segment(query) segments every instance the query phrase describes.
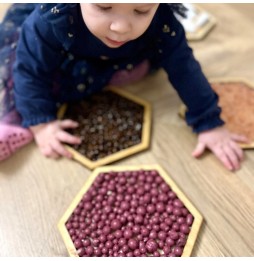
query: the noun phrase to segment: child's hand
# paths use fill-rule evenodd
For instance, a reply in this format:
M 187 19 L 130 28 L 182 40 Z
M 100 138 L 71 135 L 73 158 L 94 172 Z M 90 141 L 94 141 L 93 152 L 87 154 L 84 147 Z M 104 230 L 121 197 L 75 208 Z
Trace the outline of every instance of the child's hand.
M 198 136 L 198 141 L 197 145 L 192 154 L 196 158 L 202 155 L 206 148 L 210 149 L 215 155 L 224 165 L 227 169 L 232 171 L 240 168 L 240 163 L 243 159 L 243 151 L 236 142 L 249 143 L 248 139 L 244 136 L 231 133 L 223 127 L 219 127 L 211 130 L 202 132 Z
M 65 120 L 56 120 L 48 123 L 40 124 L 35 126 L 31 126 L 30 129 L 33 132 L 35 140 L 39 148 L 43 155 L 47 157 L 58 158 L 62 156 L 69 158 L 72 158 L 72 154 L 68 151 L 66 149 L 62 143 L 75 144 L 80 144 L 81 140 L 79 137 L 74 136 L 69 133 L 65 131 L 65 129 L 78 127 L 78 123 L 71 120 L 67 119 Z

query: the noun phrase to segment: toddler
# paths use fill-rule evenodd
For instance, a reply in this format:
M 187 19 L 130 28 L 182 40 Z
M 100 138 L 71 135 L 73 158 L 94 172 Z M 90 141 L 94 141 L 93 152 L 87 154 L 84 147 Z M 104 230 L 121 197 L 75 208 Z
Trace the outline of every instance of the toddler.
M 197 145 L 193 152 L 193 157 L 198 157 L 207 149 L 211 150 L 227 169 L 232 170 L 239 169 L 243 156 L 243 152 L 236 142 L 248 142 L 244 136 L 233 134 L 226 130 L 220 117 L 221 109 L 217 106 L 218 98 L 211 88 L 199 64 L 195 59 L 192 51 L 187 43 L 183 27 L 175 17 L 173 12 L 184 16 L 184 8 L 181 4 L 135 3 L 83 3 L 79 4 L 15 4 L 9 10 L 1 26 L 0 59 L 1 86 L 0 88 L 3 104 L 0 112 L 3 118 L 0 127 L 0 159 L 6 158 L 17 149 L 30 141 L 34 138 L 40 150 L 45 156 L 55 158 L 62 156 L 71 158 L 71 154 L 66 150 L 63 144 L 79 144 L 82 140 L 66 131 L 70 128 L 76 128 L 78 124 L 70 119 L 64 120 L 57 120 L 56 113 L 61 103 L 79 100 L 101 90 L 108 84 L 121 85 L 136 81 L 140 79 L 149 72 L 162 68 L 166 71 L 168 78 L 185 104 L 188 109 L 186 116 L 187 122 L 198 135 Z M 20 124 L 19 114 L 22 120 L 22 128 Z M 13 101 L 13 89 L 14 91 L 15 105 Z

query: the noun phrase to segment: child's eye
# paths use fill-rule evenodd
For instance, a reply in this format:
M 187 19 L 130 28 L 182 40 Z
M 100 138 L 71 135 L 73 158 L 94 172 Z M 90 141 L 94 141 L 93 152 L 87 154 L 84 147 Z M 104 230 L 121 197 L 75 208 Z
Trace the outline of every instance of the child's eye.
M 149 11 L 144 11 L 136 10 L 135 8 L 134 12 L 139 15 L 145 15 L 149 13 Z
M 105 6 L 97 5 L 98 8 L 103 11 L 107 11 L 111 9 L 113 7 L 109 6 Z

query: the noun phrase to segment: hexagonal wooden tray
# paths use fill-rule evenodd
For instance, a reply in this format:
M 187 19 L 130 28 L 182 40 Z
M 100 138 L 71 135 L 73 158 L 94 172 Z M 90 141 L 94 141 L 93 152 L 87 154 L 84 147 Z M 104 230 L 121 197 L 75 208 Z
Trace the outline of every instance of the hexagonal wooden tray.
M 252 83 L 247 80 L 240 78 L 215 78 L 213 79 L 209 79 L 209 81 L 211 84 L 220 83 L 241 83 L 248 87 L 249 87 L 254 89 L 254 85 Z M 251 142 L 247 144 L 240 143 L 240 147 L 243 149 L 253 149 L 254 147 L 254 140 L 251 140 Z M 185 105 L 181 105 L 179 109 L 179 116 L 183 118 L 185 118 L 186 109 Z M 241 96 L 240 97 L 240 92 L 239 95 L 239 100 Z M 227 127 L 227 122 L 225 122 L 225 123 Z M 238 101 L 233 101 L 236 102 Z M 233 111 L 233 106 L 232 109 Z M 252 113 L 251 111 L 250 113 Z
M 98 175 L 101 173 L 113 171 L 127 171 L 150 170 L 156 170 L 164 180 L 170 187 L 172 191 L 176 194 L 177 198 L 180 200 L 193 216 L 194 218 L 188 238 L 183 250 L 182 257 L 187 257 L 191 256 L 192 251 L 198 235 L 200 229 L 203 221 L 203 217 L 197 209 L 185 195 L 178 186 L 163 169 L 163 168 L 158 165 L 141 165 L 137 166 L 112 166 L 100 167 L 93 171 L 93 172 L 85 183 L 82 188 L 76 196 L 58 223 L 58 228 L 63 239 L 69 254 L 72 257 L 77 257 L 79 256 L 74 245 L 72 240 L 65 225 L 71 215 L 81 200 L 83 196 L 88 190 Z
M 104 90 L 110 91 L 130 100 L 144 107 L 144 111 L 142 129 L 142 134 L 141 143 L 132 146 L 128 148 L 124 149 L 98 160 L 93 161 L 83 155 L 71 147 L 66 145 L 67 150 L 71 152 L 73 156 L 73 159 L 79 162 L 90 169 L 93 169 L 97 167 L 106 165 L 113 162 L 124 158 L 146 149 L 149 147 L 150 143 L 151 121 L 151 104 L 146 101 L 122 89 L 115 87 L 110 86 Z M 58 118 L 63 118 L 68 105 L 64 104 L 58 111 Z

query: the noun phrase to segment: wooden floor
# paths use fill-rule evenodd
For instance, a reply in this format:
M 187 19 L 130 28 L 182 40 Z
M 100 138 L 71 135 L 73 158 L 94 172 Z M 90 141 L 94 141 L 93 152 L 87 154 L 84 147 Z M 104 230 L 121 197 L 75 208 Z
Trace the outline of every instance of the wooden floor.
M 167 81 L 167 77 L 162 70 L 155 74 L 134 85 L 124 88 L 148 101 L 153 105 L 153 124 L 150 149 L 113 164 L 119 166 L 145 164 L 160 164 L 202 214 L 205 219 L 192 254 L 194 256 L 254 256 L 254 154 L 252 150 L 246 151 L 245 160 L 240 171 L 233 173 L 227 171 L 210 152 L 199 160 L 193 159 L 191 154 L 196 142 L 196 137 L 186 125 L 178 116 L 178 108 L 181 103 L 174 90 Z M 56 161 L 44 158 L 39 152 L 34 143 L 32 143 L 15 154 L 12 158 L 0 163 L 0 256 L 68 256 L 67 251 L 57 228 L 57 223 L 91 173 L 88 169 L 75 162 L 65 159 Z M 254 4 L 201 4 L 202 7 L 214 15 L 217 20 L 217 25 L 204 40 L 190 43 L 208 78 L 227 77 L 245 78 L 254 83 Z M 5 6 L 0 5 L 2 11 Z

